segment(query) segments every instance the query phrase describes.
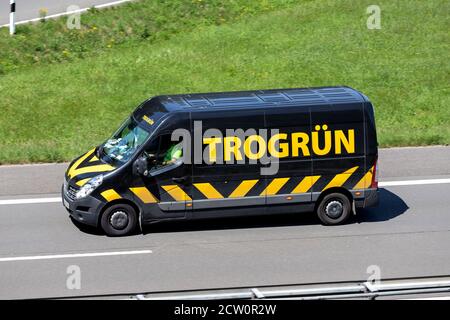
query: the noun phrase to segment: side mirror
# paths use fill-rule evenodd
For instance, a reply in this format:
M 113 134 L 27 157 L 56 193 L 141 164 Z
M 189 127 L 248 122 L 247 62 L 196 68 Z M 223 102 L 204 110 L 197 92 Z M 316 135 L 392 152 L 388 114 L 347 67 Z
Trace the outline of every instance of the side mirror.
M 133 164 L 133 174 L 138 175 L 148 176 L 148 158 L 144 155 L 143 155 L 138 158 L 137 158 Z

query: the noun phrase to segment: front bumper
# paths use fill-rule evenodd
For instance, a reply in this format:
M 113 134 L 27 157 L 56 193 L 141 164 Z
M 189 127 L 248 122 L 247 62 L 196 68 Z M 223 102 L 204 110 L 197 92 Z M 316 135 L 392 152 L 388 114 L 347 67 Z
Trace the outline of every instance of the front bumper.
M 99 214 L 104 204 L 103 202 L 89 195 L 82 199 L 78 200 L 73 200 L 67 196 L 64 186 L 62 186 L 62 192 L 63 204 L 69 213 L 72 218 L 81 223 L 96 227 L 98 226 Z

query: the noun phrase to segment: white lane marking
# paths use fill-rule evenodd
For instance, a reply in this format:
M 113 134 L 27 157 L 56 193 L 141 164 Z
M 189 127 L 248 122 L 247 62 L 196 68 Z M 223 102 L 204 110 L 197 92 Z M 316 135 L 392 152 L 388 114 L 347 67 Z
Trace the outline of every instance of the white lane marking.
M 438 295 L 438 297 L 434 297 L 420 298 L 404 299 L 400 299 L 403 300 L 450 300 L 450 296 L 439 297 Z
M 6 205 L 25 204 L 46 203 L 62 203 L 62 198 L 60 197 L 56 197 L 54 198 L 41 198 L 21 199 L 1 200 L 0 201 L 0 205 Z
M 45 19 L 48 19 L 55 18 L 76 13 L 80 13 L 85 12 L 92 8 L 93 7 L 88 7 L 90 8 L 84 8 L 77 10 L 54 14 L 46 16 Z M 94 8 L 99 9 L 112 6 L 118 5 L 124 3 L 134 1 L 132 0 L 119 0 L 121 1 L 116 1 L 108 3 L 93 6 Z M 35 18 L 27 20 L 19 21 L 15 23 L 16 25 L 29 23 L 32 22 L 36 22 L 42 20 L 42 18 L 38 17 L 40 18 Z M 9 22 L 8 24 L 0 25 L 0 28 L 9 26 Z
M 450 183 L 450 179 L 425 179 L 421 180 L 413 180 L 397 181 L 393 181 L 379 182 L 379 186 L 381 187 L 388 186 L 396 186 L 417 185 L 438 184 L 445 184 Z
M 448 179 L 434 179 L 416 180 L 394 181 L 379 182 L 379 187 L 396 186 L 420 185 L 439 184 L 446 184 L 450 183 L 450 178 Z M 24 199 L 20 199 L 0 200 L 0 205 L 8 205 L 25 204 L 48 203 L 62 203 L 61 197 L 56 197 L 54 198 L 38 198 Z
M 4 258 L 0 258 L 0 262 L 22 261 L 37 260 L 61 259 L 74 258 L 96 257 L 107 256 L 130 255 L 145 254 L 149 254 L 153 252 L 150 250 L 137 250 L 133 251 L 123 251 L 107 252 L 87 253 L 67 254 L 51 255 L 29 256 L 10 257 Z

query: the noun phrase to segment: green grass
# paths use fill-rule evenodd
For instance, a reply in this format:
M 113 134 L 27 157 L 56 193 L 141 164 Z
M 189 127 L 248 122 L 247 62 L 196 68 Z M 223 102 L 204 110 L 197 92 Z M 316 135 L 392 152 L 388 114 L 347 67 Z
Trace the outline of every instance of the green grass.
M 255 1 L 241 0 L 189 0 L 177 1 L 157 0 L 135 1 L 124 5 L 100 10 L 92 8 L 81 16 L 81 29 L 68 29 L 67 24 L 67 18 L 42 20 L 37 26 L 32 24 L 18 25 L 16 37 L 9 37 L 7 27 L 0 30 L 0 75 L 26 66 L 68 61 L 97 55 L 103 52 L 113 50 L 118 47 L 139 45 L 140 42 L 153 43 L 159 40 L 166 40 L 181 32 L 188 32 L 200 26 L 219 25 L 232 22 L 242 18 L 287 7 L 298 0 L 259 0 Z
M 104 140 L 141 101 L 155 94 L 334 85 L 348 85 L 360 90 L 369 96 L 375 105 L 379 142 L 383 146 L 450 144 L 450 126 L 449 5 L 447 1 L 377 1 L 382 10 L 381 30 L 368 30 L 366 26 L 366 8 L 372 1 L 267 1 L 270 6 L 254 1 L 248 11 L 239 10 L 239 6 L 248 6 L 244 1 L 233 2 L 236 10 L 222 22 L 213 9 L 210 17 L 195 16 L 191 21 L 160 32 L 150 39 L 136 36 L 110 48 L 99 42 L 86 47 L 85 53 L 67 60 L 50 58 L 52 50 L 38 62 L 21 58 L 5 69 L 0 79 L 0 163 L 55 161 L 68 160 Z M 90 21 L 107 21 L 107 12 L 93 12 Z M 42 24 L 29 28 L 30 38 L 42 31 Z M 118 8 L 110 11 L 119 16 L 121 11 L 146 4 L 135 3 L 129 8 Z M 68 35 L 62 32 L 60 42 L 67 41 Z M 105 33 L 109 32 L 107 27 L 95 22 Z M 9 42 L 3 39 L 0 43 L 2 49 Z M 23 48 L 24 52 L 34 53 L 33 49 Z

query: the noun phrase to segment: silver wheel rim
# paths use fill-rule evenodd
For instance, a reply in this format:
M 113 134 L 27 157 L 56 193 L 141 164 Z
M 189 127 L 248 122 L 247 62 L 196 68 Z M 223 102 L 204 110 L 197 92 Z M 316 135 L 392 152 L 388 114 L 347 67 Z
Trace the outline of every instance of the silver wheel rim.
M 342 214 L 344 209 L 343 205 L 340 201 L 334 200 L 329 202 L 328 203 L 325 208 L 325 212 L 328 217 L 335 219 L 339 218 Z
M 126 212 L 119 210 L 120 211 L 115 211 L 111 216 L 109 220 L 110 223 L 113 228 L 117 230 L 123 230 L 128 224 L 129 220 L 128 215 Z

